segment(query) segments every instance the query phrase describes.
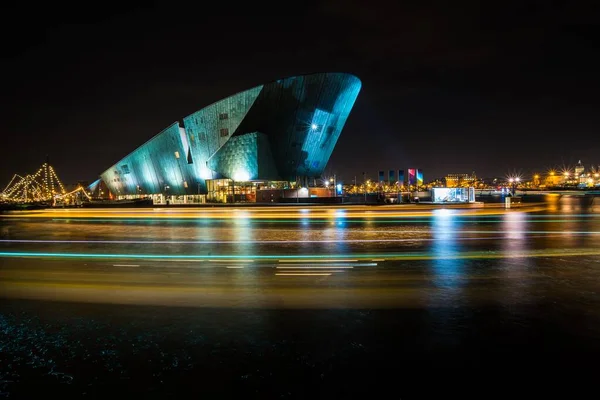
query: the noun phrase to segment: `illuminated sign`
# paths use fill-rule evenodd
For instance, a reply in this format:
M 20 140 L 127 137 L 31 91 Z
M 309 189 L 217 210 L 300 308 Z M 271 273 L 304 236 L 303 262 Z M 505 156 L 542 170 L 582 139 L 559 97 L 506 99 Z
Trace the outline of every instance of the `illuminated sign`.
M 394 185 L 396 182 L 395 175 L 395 171 L 393 170 L 389 170 L 388 177 L 388 181 L 390 185 Z
M 408 171 L 408 185 L 416 185 L 416 169 L 412 168 L 409 168 Z
M 416 172 L 416 176 L 417 186 L 422 186 L 423 184 L 423 172 L 421 169 L 417 169 Z

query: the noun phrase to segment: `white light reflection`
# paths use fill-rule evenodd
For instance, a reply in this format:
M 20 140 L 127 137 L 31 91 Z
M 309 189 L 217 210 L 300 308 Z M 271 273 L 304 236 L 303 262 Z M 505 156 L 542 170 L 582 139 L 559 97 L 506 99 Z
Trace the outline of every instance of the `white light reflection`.
M 431 262 L 431 275 L 435 289 L 430 297 L 432 309 L 436 317 L 442 323 L 453 317 L 450 310 L 462 300 L 462 291 L 465 280 L 464 273 L 464 261 L 455 257 L 461 253 L 461 243 L 459 239 L 461 227 L 461 222 L 455 210 L 445 209 L 433 210 L 431 226 L 431 231 L 433 238 L 431 245 L 431 253 L 435 257 Z
M 310 224 L 310 220 L 309 213 L 310 215 L 310 210 L 306 209 L 300 209 L 299 211 L 302 216 L 304 217 L 300 218 L 300 224 L 304 227 L 308 227 Z
M 336 225 L 341 228 L 344 228 L 346 225 L 346 211 L 342 209 L 338 210 L 336 210 L 334 214 L 335 216 Z
M 323 237 L 321 249 L 330 254 L 351 254 L 352 252 L 349 248 L 346 241 L 346 236 L 349 232 L 346 228 L 346 215 L 345 210 L 332 210 L 328 219 L 331 221 L 327 228 L 323 230 Z
M 506 258 L 495 262 L 494 269 L 499 269 L 502 278 L 499 282 L 501 295 L 503 305 L 508 308 L 507 312 L 514 312 L 514 306 L 527 303 L 530 296 L 531 274 L 530 269 L 534 266 L 531 264 L 536 262 L 534 258 L 528 257 L 520 258 Z M 522 212 L 512 212 L 505 215 L 502 220 L 502 230 L 506 233 L 501 243 L 502 250 L 506 255 L 515 256 L 528 253 L 528 240 L 532 240 L 527 236 L 528 224 L 528 217 L 526 213 Z

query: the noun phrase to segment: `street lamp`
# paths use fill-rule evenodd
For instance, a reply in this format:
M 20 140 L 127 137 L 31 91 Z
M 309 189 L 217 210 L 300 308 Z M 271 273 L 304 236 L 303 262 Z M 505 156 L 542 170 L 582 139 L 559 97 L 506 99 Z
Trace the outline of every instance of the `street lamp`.
M 332 184 L 334 193 L 333 192 L 334 196 L 332 197 L 337 197 L 337 191 L 336 193 L 337 187 L 336 176 L 334 173 L 334 176 L 330 178 L 330 183 Z
M 364 196 L 364 201 L 366 205 L 367 202 L 367 192 L 366 179 L 366 175 L 364 171 L 363 173 L 362 172 L 363 176 Z
M 520 182 L 520 178 L 518 177 L 514 178 L 509 178 L 509 183 L 511 184 L 511 188 L 512 196 L 515 196 L 516 192 L 516 188 L 519 182 Z
M 516 191 L 517 191 L 517 183 L 519 180 L 519 178 L 508 178 L 508 183 L 510 183 L 510 190 L 511 196 L 514 196 Z

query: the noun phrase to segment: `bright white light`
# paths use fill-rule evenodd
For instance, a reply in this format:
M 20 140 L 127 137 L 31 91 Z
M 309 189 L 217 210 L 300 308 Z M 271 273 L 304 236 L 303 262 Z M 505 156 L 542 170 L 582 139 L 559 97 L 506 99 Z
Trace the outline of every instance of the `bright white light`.
M 318 127 L 318 125 L 313 123 L 312 125 L 311 123 L 311 128 L 312 130 L 316 130 Z
M 433 210 L 433 214 L 436 215 L 440 217 L 448 217 L 452 215 L 453 214 L 453 210 L 447 209 L 435 209 L 437 210 Z
M 212 179 L 212 175 L 211 170 L 210 170 L 207 168 L 201 168 L 200 176 L 202 180 Z
M 250 178 L 249 172 L 241 170 L 243 171 L 236 171 L 233 176 L 233 180 L 238 181 L 248 181 Z
M 517 177 L 515 178 L 516 182 L 519 182 L 521 180 L 519 179 L 521 178 Z

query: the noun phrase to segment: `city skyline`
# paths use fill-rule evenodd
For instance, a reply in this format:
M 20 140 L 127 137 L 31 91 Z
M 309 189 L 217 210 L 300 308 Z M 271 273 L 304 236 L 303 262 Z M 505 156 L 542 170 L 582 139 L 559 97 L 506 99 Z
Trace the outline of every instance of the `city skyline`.
M 431 7 L 388 4 L 376 9 L 363 2 L 313 2 L 291 14 L 276 15 L 268 6 L 235 4 L 228 11 L 217 10 L 197 23 L 197 9 L 184 8 L 182 4 L 161 2 L 144 7 L 102 5 L 91 13 L 58 5 L 43 6 L 31 13 L 22 6 L 10 5 L 14 19 L 29 18 L 31 30 L 11 39 L 1 57 L 6 73 L 2 78 L 0 127 L 4 144 L 0 162 L 0 181 L 7 182 L 14 173 L 27 173 L 37 168 L 48 156 L 64 181 L 92 180 L 150 136 L 213 101 L 272 79 L 314 72 L 343 71 L 356 75 L 364 86 L 326 169 L 346 176 L 346 180 L 399 165 L 424 169 L 427 179 L 450 173 L 475 172 L 480 176 L 502 176 L 514 170 L 526 175 L 552 166 L 599 163 L 600 142 L 596 139 L 600 119 L 597 115 L 599 80 L 596 74 L 600 62 L 590 40 L 596 29 L 590 13 L 576 5 L 556 6 L 508 2 L 500 6 L 469 4 Z

